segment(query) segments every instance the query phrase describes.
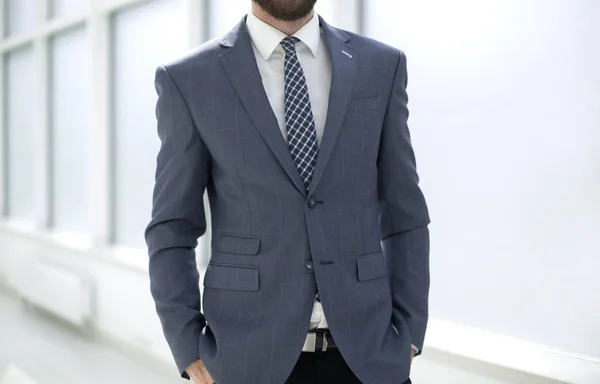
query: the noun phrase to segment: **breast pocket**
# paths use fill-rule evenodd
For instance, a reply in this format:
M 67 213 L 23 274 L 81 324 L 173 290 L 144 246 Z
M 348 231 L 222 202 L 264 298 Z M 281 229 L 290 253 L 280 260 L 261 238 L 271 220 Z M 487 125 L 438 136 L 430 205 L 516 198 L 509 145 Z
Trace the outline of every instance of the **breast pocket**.
M 381 101 L 379 96 L 375 96 L 377 97 L 357 98 L 351 99 L 348 109 L 350 111 L 355 111 L 368 110 L 379 109 Z

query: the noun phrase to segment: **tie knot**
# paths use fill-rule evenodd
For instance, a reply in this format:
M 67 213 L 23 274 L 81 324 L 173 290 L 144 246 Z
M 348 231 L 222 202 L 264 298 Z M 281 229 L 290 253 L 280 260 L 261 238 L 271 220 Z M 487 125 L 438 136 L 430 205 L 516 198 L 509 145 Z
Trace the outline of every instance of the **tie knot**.
M 296 52 L 295 45 L 299 40 L 299 39 L 293 36 L 289 36 L 284 38 L 281 42 L 281 44 L 286 53 L 287 54 L 291 54 Z

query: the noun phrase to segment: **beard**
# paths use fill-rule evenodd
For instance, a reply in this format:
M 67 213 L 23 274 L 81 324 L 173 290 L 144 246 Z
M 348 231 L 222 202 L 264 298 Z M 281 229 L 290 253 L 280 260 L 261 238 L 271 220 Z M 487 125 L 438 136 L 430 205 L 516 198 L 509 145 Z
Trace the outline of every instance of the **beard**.
M 261 9 L 269 14 L 277 20 L 288 21 L 295 21 L 303 18 L 309 14 L 312 11 L 317 0 L 253 0 Z

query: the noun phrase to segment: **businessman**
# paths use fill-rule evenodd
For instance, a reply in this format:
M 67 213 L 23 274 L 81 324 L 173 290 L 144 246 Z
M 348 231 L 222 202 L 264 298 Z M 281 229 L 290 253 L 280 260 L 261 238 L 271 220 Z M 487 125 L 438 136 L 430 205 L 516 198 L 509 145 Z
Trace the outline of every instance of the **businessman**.
M 158 68 L 156 75 L 158 133 L 162 143 L 158 156 L 152 220 L 146 230 L 151 288 L 163 330 L 181 375 L 202 384 L 364 383 L 371 384 L 408 383 L 412 357 L 422 351 L 428 315 L 429 265 L 429 214 L 420 189 L 408 127 L 406 58 L 401 51 L 370 39 L 331 27 L 313 11 L 316 0 L 253 0 L 251 12 L 224 38 L 209 42 L 181 60 Z M 203 193 L 208 192 L 212 223 L 211 258 L 203 279 L 202 309 L 194 249 L 206 229 Z

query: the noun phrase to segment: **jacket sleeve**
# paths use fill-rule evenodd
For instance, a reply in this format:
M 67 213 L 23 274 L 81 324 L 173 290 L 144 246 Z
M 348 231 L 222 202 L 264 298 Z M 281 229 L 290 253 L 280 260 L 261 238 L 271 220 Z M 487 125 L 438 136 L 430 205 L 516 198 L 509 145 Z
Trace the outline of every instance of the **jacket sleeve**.
M 182 377 L 190 379 L 185 370 L 198 357 L 199 339 L 206 322 L 200 308 L 199 276 L 195 259 L 195 250 L 198 238 L 205 233 L 206 227 L 203 194 L 209 178 L 210 156 L 196 128 L 184 99 L 172 78 L 164 67 L 159 67 L 156 72 L 155 84 L 158 95 L 156 110 L 158 134 L 162 144 L 158 154 L 153 199 L 152 218 L 145 232 L 149 255 L 150 288 L 165 336 Z
M 428 318 L 429 268 L 429 234 L 427 226 L 430 221 L 427 206 L 423 195 L 418 185 L 419 179 L 416 169 L 416 163 L 407 123 L 408 109 L 406 57 L 403 52 L 399 52 L 397 67 L 384 119 L 380 141 L 378 159 L 378 194 L 380 210 L 379 218 L 383 250 L 388 263 L 393 304 L 392 322 L 397 329 L 408 328 L 412 345 L 418 349 L 419 354 L 422 350 Z

